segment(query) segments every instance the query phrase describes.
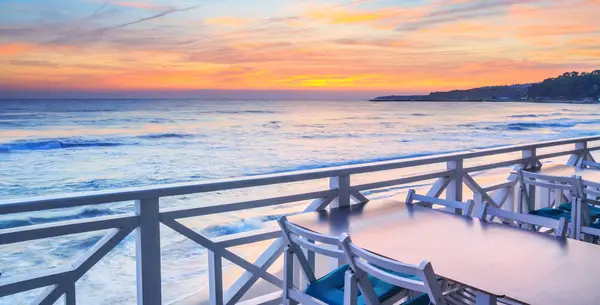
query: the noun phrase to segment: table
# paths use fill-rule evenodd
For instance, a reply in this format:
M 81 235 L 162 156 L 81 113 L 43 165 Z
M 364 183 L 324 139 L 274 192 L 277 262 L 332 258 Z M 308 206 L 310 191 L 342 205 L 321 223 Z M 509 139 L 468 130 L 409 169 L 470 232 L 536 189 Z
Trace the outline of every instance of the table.
M 386 201 L 379 203 L 370 203 L 296 215 L 287 218 L 292 222 L 308 229 L 324 234 L 337 235 L 348 231 L 354 243 L 378 254 L 407 263 L 418 264 L 424 260 L 430 261 L 436 274 L 454 281 L 474 288 L 491 296 L 507 296 L 513 299 L 530 304 L 558 305 L 571 304 L 583 305 L 600 304 L 600 246 L 574 240 L 545 235 L 508 226 L 479 220 L 394 201 Z

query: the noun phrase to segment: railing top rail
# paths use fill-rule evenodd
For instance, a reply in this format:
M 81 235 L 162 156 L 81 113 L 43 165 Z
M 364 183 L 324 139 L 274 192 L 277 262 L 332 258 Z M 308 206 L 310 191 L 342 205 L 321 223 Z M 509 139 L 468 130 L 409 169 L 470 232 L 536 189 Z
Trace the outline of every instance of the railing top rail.
M 9 213 L 43 210 L 53 208 L 61 208 L 133 200 L 181 195 L 185 194 L 200 193 L 295 182 L 315 179 L 388 170 L 439 163 L 456 160 L 474 158 L 518 151 L 585 142 L 600 141 L 600 136 L 590 136 L 517 145 L 485 149 L 477 151 L 435 155 L 404 159 L 396 159 L 384 161 L 288 172 L 233 178 L 181 183 L 117 189 L 69 194 L 61 194 L 0 201 L 0 214 Z

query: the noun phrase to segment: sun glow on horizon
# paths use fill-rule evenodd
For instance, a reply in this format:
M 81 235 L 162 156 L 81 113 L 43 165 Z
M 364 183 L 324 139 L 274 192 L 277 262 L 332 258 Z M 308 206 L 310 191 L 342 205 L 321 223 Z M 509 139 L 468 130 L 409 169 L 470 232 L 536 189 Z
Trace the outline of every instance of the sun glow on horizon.
M 31 0 L 27 2 L 8 0 L 0 3 L 0 80 L 0 90 L 71 90 L 75 91 L 146 90 L 356 90 L 408 93 L 502 84 L 534 82 L 570 70 L 592 70 L 600 67 L 600 20 L 597 16 L 600 3 L 594 0 L 576 0 L 569 2 L 554 0 L 429 0 L 399 1 L 382 0 L 344 1 L 202 0 L 56 1 Z

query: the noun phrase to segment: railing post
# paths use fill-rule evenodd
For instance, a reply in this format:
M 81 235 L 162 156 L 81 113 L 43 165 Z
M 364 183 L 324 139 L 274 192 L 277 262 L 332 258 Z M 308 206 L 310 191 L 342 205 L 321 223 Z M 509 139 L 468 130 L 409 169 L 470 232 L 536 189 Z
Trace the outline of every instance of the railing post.
M 330 203 L 330 208 L 334 208 L 338 207 L 349 206 L 351 198 L 350 191 L 350 175 L 341 175 L 343 176 L 330 177 L 330 189 L 338 189 L 338 195 L 335 200 Z M 336 258 L 328 258 L 328 269 L 333 270 L 341 265 L 343 261 Z
M 223 299 L 223 279 L 222 258 L 219 254 L 209 250 L 208 253 L 209 275 L 209 283 L 210 291 L 209 289 L 210 305 L 220 305 L 224 304 Z
M 580 166 L 583 161 L 586 161 L 588 154 L 588 148 L 587 141 L 583 141 L 585 142 L 579 142 L 575 143 L 575 149 L 579 150 L 583 150 L 581 153 L 577 154 L 572 154 L 567 162 L 567 165 L 574 166 Z
M 446 189 L 446 199 L 456 201 L 463 201 L 463 159 L 457 159 L 459 160 L 447 161 L 447 169 L 454 170 L 454 175 L 451 180 Z
M 68 286 L 65 293 L 64 300 L 65 301 L 64 304 L 67 305 L 76 305 L 76 297 L 75 282 L 68 284 Z
M 161 269 L 160 246 L 160 228 L 159 205 L 159 198 L 135 200 L 135 208 L 136 212 L 139 216 L 139 226 L 136 230 L 136 240 L 137 294 L 137 305 L 158 305 L 162 304 L 161 287 Z
M 330 205 L 331 208 L 337 207 L 346 206 L 350 205 L 350 175 L 342 175 L 344 176 L 330 177 L 330 189 L 338 189 L 338 195 L 336 199 Z
M 531 198 L 532 203 L 527 203 L 524 198 L 520 198 L 519 202 L 520 206 L 518 211 L 521 213 L 523 212 L 522 205 L 524 201 L 528 205 L 527 209 L 527 213 L 535 209 L 536 201 L 536 192 L 535 187 L 530 187 L 526 186 L 526 189 L 522 191 L 527 193 L 529 198 Z M 522 158 L 529 158 L 530 160 L 524 165 L 523 169 L 527 169 L 533 164 L 537 161 L 536 156 L 537 155 L 536 148 L 531 148 L 522 151 Z
M 529 161 L 525 164 L 523 168 L 526 169 L 533 167 L 531 166 L 535 167 L 538 161 L 536 156 L 537 156 L 536 148 L 532 148 L 528 149 L 522 150 L 522 158 L 529 158 Z

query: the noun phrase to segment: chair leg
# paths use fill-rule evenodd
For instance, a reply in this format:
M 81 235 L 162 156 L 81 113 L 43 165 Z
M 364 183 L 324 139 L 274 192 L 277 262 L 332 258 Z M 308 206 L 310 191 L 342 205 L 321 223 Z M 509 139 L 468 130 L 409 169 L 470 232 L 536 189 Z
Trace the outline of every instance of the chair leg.
M 285 305 L 295 305 L 299 303 L 292 299 L 288 295 L 290 289 L 293 288 L 294 278 L 294 254 L 292 250 L 287 246 L 284 252 L 284 282 L 282 298 L 282 303 Z
M 496 303 L 496 297 L 479 291 L 476 294 L 476 304 L 479 305 L 495 305 Z
M 357 305 L 358 297 L 358 288 L 356 276 L 351 270 L 347 270 L 345 274 L 344 291 L 344 304 L 347 305 Z

